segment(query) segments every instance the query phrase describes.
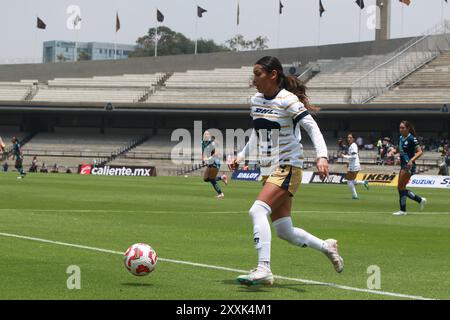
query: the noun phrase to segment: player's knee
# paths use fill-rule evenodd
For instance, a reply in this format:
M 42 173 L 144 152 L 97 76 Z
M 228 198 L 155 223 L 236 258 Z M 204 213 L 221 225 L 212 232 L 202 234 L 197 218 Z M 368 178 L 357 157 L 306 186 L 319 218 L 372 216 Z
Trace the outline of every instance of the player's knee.
M 284 217 L 274 221 L 273 224 L 275 230 L 278 237 L 289 242 L 294 243 L 296 237 L 294 228 L 290 217 Z
M 282 239 L 289 242 L 293 242 L 293 241 L 295 237 L 294 231 L 292 227 L 288 228 L 276 228 L 275 227 L 277 236 Z
M 276 229 L 276 233 L 278 237 L 284 240 L 289 241 L 290 237 L 289 238 L 289 233 L 288 233 L 284 230 Z
M 262 215 L 267 216 L 265 215 L 270 215 L 271 211 L 271 209 L 269 205 L 262 201 L 258 200 L 256 200 L 252 206 L 249 211 L 249 215 L 253 218 L 258 217 L 256 216 Z

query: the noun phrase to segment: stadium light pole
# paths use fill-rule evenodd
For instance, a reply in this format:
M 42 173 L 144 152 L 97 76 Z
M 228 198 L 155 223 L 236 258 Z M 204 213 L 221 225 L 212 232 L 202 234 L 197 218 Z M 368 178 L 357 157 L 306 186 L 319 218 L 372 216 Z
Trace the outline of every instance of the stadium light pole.
M 155 55 L 153 56 L 157 57 L 157 53 L 158 41 L 158 19 L 156 16 L 156 20 L 155 35 Z M 155 8 L 156 12 L 157 12 L 157 10 L 159 9 Z
M 376 34 L 375 40 L 385 40 L 391 38 L 391 5 L 392 5 L 390 0 L 376 0 L 376 6 L 378 7 L 377 12 L 377 24 L 379 21 L 379 29 L 378 27 L 375 32 Z
M 238 38 L 239 31 L 240 15 L 240 13 L 239 0 L 237 0 L 237 16 L 236 33 L 236 51 L 239 52 L 239 36 Z
M 321 32 L 321 17 L 319 13 L 318 22 L 318 35 L 317 46 L 320 46 Z
M 403 37 L 404 29 L 404 4 L 401 4 L 400 2 L 401 8 L 401 37 Z
M 77 58 L 77 49 L 78 35 L 78 31 L 79 30 L 75 29 L 75 39 L 74 54 L 74 61 L 75 63 L 78 59 Z
M 358 34 L 358 42 L 362 41 L 361 40 L 361 24 L 362 10 L 363 9 L 359 8 L 359 19 Z
M 280 31 L 281 19 L 281 13 L 279 10 L 278 17 L 278 21 L 277 36 L 277 50 L 279 47 Z M 280 5 L 281 2 L 280 1 L 278 5 Z
M 197 51 L 198 39 L 198 22 L 199 18 L 197 14 L 196 16 L 195 29 L 195 47 L 194 54 L 197 55 Z M 197 6 L 198 8 L 198 5 Z
M 34 60 L 35 58 L 37 63 L 38 59 L 37 49 L 38 45 L 38 28 L 34 28 L 36 29 L 35 32 L 34 50 Z M 36 15 L 36 22 L 38 18 L 38 15 Z

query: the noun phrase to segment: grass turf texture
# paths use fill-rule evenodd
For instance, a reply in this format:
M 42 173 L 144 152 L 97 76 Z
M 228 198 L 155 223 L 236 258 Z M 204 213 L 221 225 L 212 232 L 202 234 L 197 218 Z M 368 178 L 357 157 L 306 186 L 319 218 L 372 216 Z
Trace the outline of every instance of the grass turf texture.
M 213 189 L 199 177 L 180 178 L 176 177 L 145 178 L 39 174 L 28 174 L 25 180 L 16 180 L 17 174 L 0 174 L 0 232 L 39 238 L 124 252 L 132 243 L 145 242 L 154 247 L 159 257 L 245 270 L 256 267 L 256 254 L 252 239 L 252 225 L 247 213 L 260 189 L 260 183 L 231 181 L 227 187 L 222 187 L 226 197 L 220 200 L 216 199 Z M 449 190 L 415 189 L 418 194 L 427 197 L 429 201 L 424 214 L 395 217 L 390 214 L 398 209 L 398 196 L 395 188 L 385 187 L 358 188 L 360 200 L 351 200 L 351 195 L 346 185 L 302 185 L 294 200 L 293 216 L 294 224 L 324 239 L 333 237 L 339 240 L 340 252 L 346 261 L 343 274 L 337 274 L 324 255 L 314 250 L 295 247 L 278 238 L 273 231 L 272 252 L 272 270 L 275 275 L 312 280 L 366 289 L 368 276 L 367 268 L 372 265 L 380 266 L 382 291 L 450 300 L 450 257 L 448 253 L 450 228 Z M 272 287 L 245 287 L 235 282 L 239 272 L 217 270 L 159 260 L 155 272 L 146 277 L 134 277 L 123 267 L 123 255 L 99 252 L 47 243 L 0 236 L 0 284 L 0 299 L 362 299 L 400 299 L 395 297 L 345 290 L 328 286 L 277 279 Z M 69 276 L 65 271 L 70 264 L 81 267 L 81 290 L 68 290 L 65 284 Z M 418 212 L 418 204 L 408 200 L 407 208 L 410 213 Z

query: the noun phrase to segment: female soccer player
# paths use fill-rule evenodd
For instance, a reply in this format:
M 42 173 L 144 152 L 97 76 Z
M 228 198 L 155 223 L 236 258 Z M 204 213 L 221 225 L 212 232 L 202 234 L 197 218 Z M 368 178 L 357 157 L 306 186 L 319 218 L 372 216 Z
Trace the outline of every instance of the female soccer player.
M 349 160 L 348 169 L 345 177 L 347 181 L 347 185 L 352 193 L 352 199 L 359 199 L 358 195 L 356 191 L 355 185 L 364 185 L 367 190 L 369 189 L 368 180 L 361 181 L 359 180 L 355 180 L 358 173 L 361 169 L 359 159 L 358 151 L 358 147 L 355 141 L 355 139 L 352 133 L 347 134 L 347 139 L 349 146 L 348 151 L 346 155 L 343 155 L 343 157 Z
M 406 215 L 406 203 L 407 197 L 419 203 L 420 204 L 420 208 L 422 211 L 428 199 L 418 196 L 411 191 L 406 189 L 406 188 L 411 176 L 415 174 L 416 168 L 415 160 L 417 160 L 423 153 L 423 152 L 416 137 L 415 138 L 416 133 L 412 124 L 407 121 L 401 121 L 399 127 L 400 135 L 398 149 L 400 156 L 400 163 L 401 167 L 399 175 L 398 184 L 400 211 L 393 213 L 393 215 Z
M 14 136 L 11 141 L 13 144 L 13 161 L 15 157 L 15 167 L 18 171 L 20 175 L 16 178 L 18 179 L 22 179 L 25 177 L 25 173 L 23 169 L 23 156 L 20 143 L 18 139 Z
M 207 166 L 202 179 L 206 182 L 210 182 L 217 193 L 217 198 L 223 198 L 224 196 L 223 192 L 217 182 L 222 180 L 226 186 L 227 184 L 227 176 L 223 175 L 218 177 L 217 175 L 221 165 L 220 159 L 216 151 L 216 143 L 214 137 L 212 137 L 209 131 L 205 131 L 203 135 L 202 148 L 203 160 L 206 162 Z
M 274 227 L 278 236 L 294 245 L 302 247 L 310 247 L 324 253 L 332 262 L 336 271 L 340 273 L 343 269 L 343 261 L 338 252 L 337 240 L 332 239 L 322 240 L 299 228 L 294 227 L 291 218 L 292 198 L 295 194 L 301 182 L 302 170 L 302 152 L 300 131 L 299 124 L 307 131 L 314 144 L 317 156 L 316 164 L 321 177 L 325 178 L 328 174 L 327 148 L 321 132 L 315 121 L 308 111 L 315 109 L 309 102 L 305 92 L 305 87 L 294 77 L 285 76 L 280 62 L 276 57 L 266 56 L 257 61 L 253 68 L 254 78 L 253 83 L 259 91 L 251 99 L 251 115 L 253 119 L 254 129 L 248 143 L 244 148 L 230 164 L 230 169 L 234 170 L 245 157 L 256 149 L 260 159 L 261 167 L 269 168 L 269 173 L 262 173 L 263 179 L 263 187 L 249 212 L 253 225 L 253 236 L 258 255 L 258 266 L 248 274 L 239 276 L 238 281 L 243 284 L 249 285 L 262 284 L 270 285 L 274 282 L 270 266 L 271 234 L 271 228 L 267 217 L 270 216 Z

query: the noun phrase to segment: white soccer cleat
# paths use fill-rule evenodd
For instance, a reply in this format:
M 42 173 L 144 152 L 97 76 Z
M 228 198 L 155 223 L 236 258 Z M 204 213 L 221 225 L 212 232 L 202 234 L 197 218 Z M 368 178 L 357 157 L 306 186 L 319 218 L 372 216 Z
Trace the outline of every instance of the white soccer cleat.
M 327 249 L 328 248 L 327 252 L 324 252 L 327 257 L 329 258 L 333 265 L 336 271 L 336 272 L 340 273 L 343 271 L 344 267 L 344 262 L 343 258 L 339 255 L 338 250 L 338 244 L 337 240 L 333 239 L 328 239 L 324 241 L 327 245 Z
M 240 275 L 237 279 L 239 283 L 249 286 L 262 284 L 263 285 L 272 285 L 274 280 L 273 275 L 270 269 L 266 267 L 262 266 L 258 266 L 258 267 L 250 271 L 250 273 L 246 275 Z
M 420 203 L 420 209 L 422 212 L 427 202 L 427 199 L 423 197 L 422 196 L 422 201 Z
M 215 197 L 219 199 L 224 198 L 224 194 L 222 193 L 218 195 Z
M 398 216 L 407 215 L 407 212 L 405 211 L 400 211 L 402 210 L 395 212 L 394 211 L 393 215 Z
M 225 185 L 229 184 L 228 183 L 228 179 L 226 175 L 222 175 L 222 177 L 221 177 L 223 182 L 224 182 Z

